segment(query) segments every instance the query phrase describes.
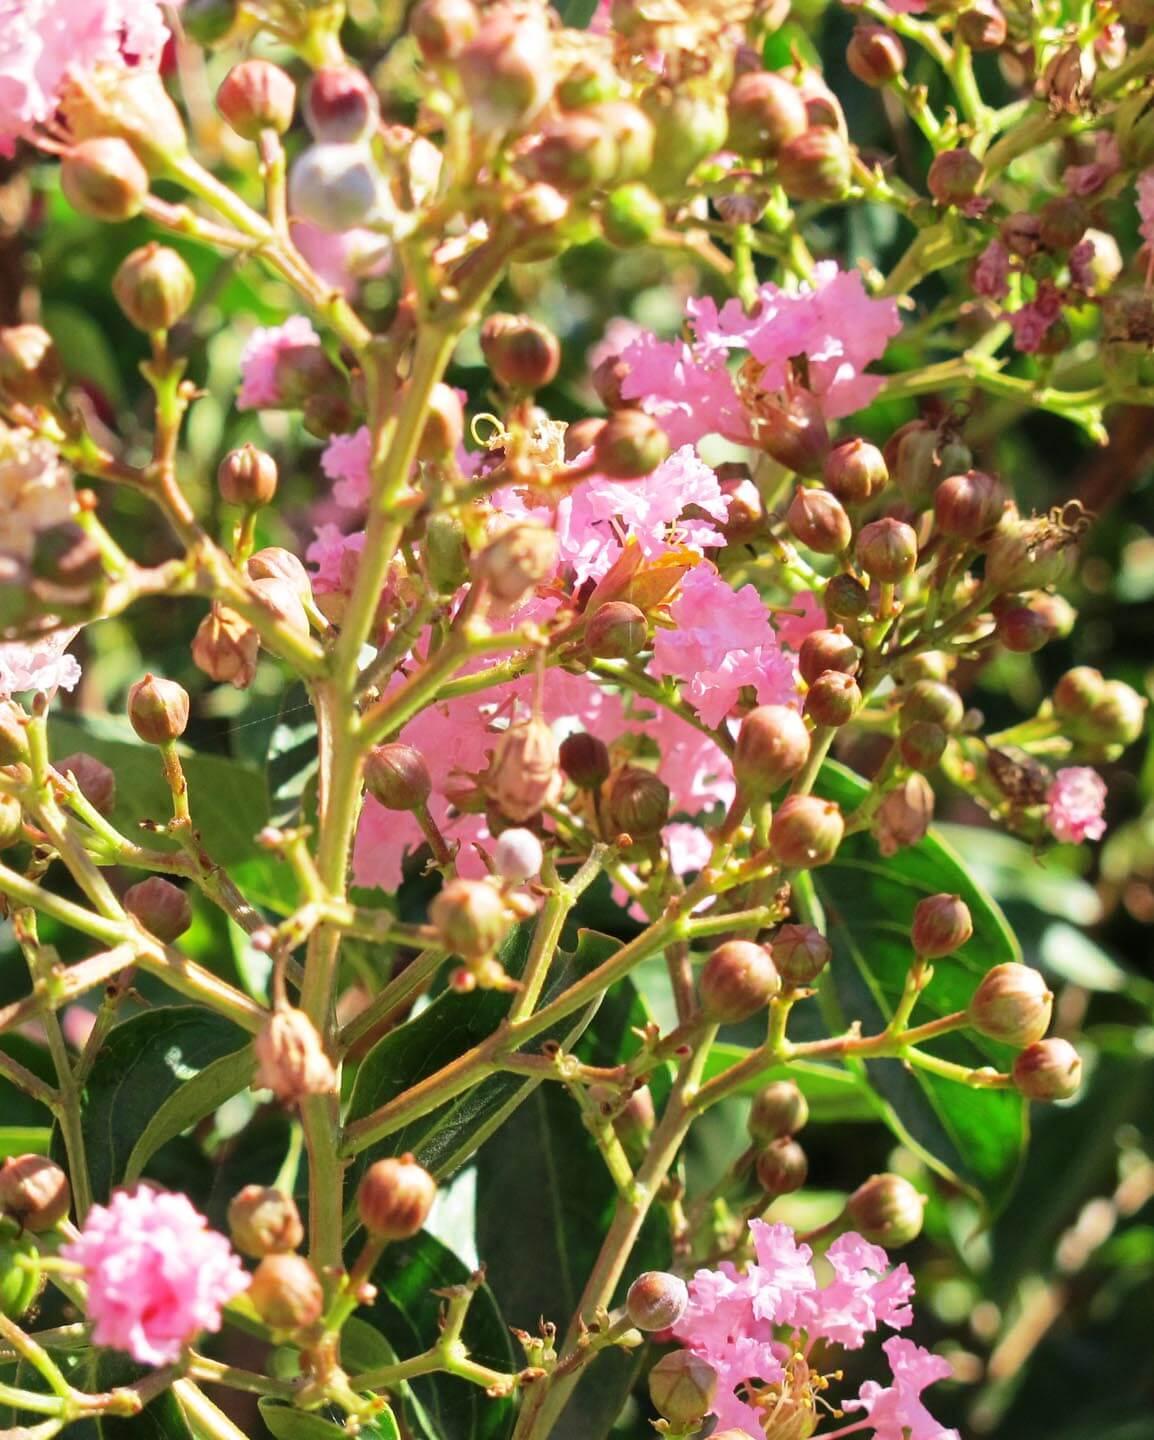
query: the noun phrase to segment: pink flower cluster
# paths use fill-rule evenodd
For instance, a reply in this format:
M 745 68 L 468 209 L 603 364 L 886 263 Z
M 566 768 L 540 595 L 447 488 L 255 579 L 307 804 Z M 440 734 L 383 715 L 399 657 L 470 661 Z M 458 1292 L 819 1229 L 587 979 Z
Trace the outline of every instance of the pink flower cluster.
M 87 71 L 98 65 L 122 65 L 127 61 L 155 67 L 168 37 L 160 0 L 0 0 L 0 154 L 12 154 L 16 139 L 52 117 L 58 105 L 62 88 L 70 71 Z
M 237 399 L 237 409 L 246 410 L 280 407 L 284 402 L 278 370 L 285 359 L 302 350 L 322 351 L 321 342 L 309 319 L 302 315 L 293 315 L 280 326 L 255 329 L 246 344 L 241 357 L 242 380 Z
M 74 656 L 64 653 L 67 646 L 76 635 L 76 629 L 56 630 L 34 643 L 17 641 L 0 644 L 0 699 L 35 690 L 50 695 L 58 689 L 72 690 L 81 678 L 81 668 Z
M 763 1414 L 755 1405 L 760 1388 L 786 1383 L 788 1362 L 799 1353 L 809 1358 L 817 1341 L 857 1350 L 881 1325 L 900 1330 L 912 1322 L 913 1279 L 905 1264 L 891 1268 L 886 1251 L 851 1232 L 831 1243 L 825 1257 L 833 1276 L 819 1286 L 809 1245 L 799 1244 L 791 1227 L 754 1220 L 749 1223 L 755 1258 L 743 1271 L 726 1261 L 715 1270 L 699 1270 L 689 1284 L 690 1304 L 672 1331 L 675 1338 L 710 1364 L 720 1376 L 714 1407 L 719 1431 L 732 1427 L 761 1435 Z M 949 1364 L 908 1341 L 895 1337 L 884 1344 L 895 1380 L 889 1388 L 867 1381 L 856 1401 L 843 1402 L 844 1410 L 864 1410 L 878 1440 L 958 1440 L 957 1432 L 939 1426 L 920 1403 L 920 1390 L 951 1373 Z
M 158 1366 L 176 1362 L 184 1346 L 202 1332 L 220 1329 L 222 1307 L 248 1286 L 248 1276 L 225 1237 L 212 1230 L 184 1195 L 160 1191 L 142 1184 L 133 1190 L 114 1192 L 107 1206 L 93 1205 L 78 1239 L 61 1248 L 63 1257 L 83 1267 L 95 1344 L 128 1352 L 140 1364 Z
M 1047 792 L 1047 808 L 1045 824 L 1059 842 L 1079 844 L 1086 839 L 1098 840 L 1105 832 L 1106 824 L 1103 814 L 1107 793 L 1105 782 L 1091 766 L 1075 766 L 1058 770 Z

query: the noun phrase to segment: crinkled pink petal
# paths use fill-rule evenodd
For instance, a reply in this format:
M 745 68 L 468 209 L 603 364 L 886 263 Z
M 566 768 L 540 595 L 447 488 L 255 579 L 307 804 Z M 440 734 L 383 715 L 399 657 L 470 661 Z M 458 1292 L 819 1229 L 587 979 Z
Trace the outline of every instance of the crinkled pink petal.
M 81 668 L 74 656 L 63 653 L 77 633 L 75 629 L 54 631 L 37 642 L 9 642 L 0 644 L 0 699 L 35 690 L 50 695 L 58 689 L 72 690 L 81 678 Z
M 1107 787 L 1101 777 L 1091 766 L 1075 766 L 1058 770 L 1047 792 L 1046 826 L 1059 842 L 1079 844 L 1086 839 L 1098 840 L 1105 833 L 1106 825 L 1103 815 L 1107 794 Z
M 842 1402 L 846 1412 L 865 1411 L 876 1440 L 961 1440 L 958 1431 L 940 1425 L 920 1401 L 921 1391 L 931 1384 L 952 1375 L 950 1363 L 906 1339 L 894 1336 L 883 1345 L 894 1376 L 894 1384 L 888 1388 L 870 1380 L 862 1385 L 858 1399 Z
M 256 328 L 248 339 L 241 356 L 241 385 L 237 398 L 237 409 L 244 410 L 274 408 L 282 402 L 276 373 L 278 360 L 284 352 L 314 345 L 319 349 L 321 342 L 309 319 L 302 315 L 293 315 L 280 326 Z

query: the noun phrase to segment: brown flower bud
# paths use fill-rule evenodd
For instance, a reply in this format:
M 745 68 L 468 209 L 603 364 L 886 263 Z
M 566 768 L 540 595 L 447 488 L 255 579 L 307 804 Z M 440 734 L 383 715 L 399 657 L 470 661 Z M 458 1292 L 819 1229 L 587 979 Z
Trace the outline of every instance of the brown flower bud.
M 859 709 L 862 702 L 862 695 L 859 687 L 851 675 L 835 670 L 829 670 L 818 675 L 810 685 L 804 702 L 804 714 L 818 726 L 827 727 L 838 727 L 847 723 Z
M 682 1279 L 666 1272 L 650 1271 L 638 1276 L 630 1286 L 626 1299 L 626 1308 L 630 1321 L 643 1332 L 667 1330 L 681 1318 L 688 1306 L 688 1288 Z
M 672 1425 L 682 1429 L 702 1420 L 711 1409 L 718 1385 L 718 1373 L 712 1366 L 691 1351 L 679 1349 L 663 1356 L 649 1373 L 648 1384 L 650 1397 L 659 1414 Z
M 918 547 L 916 531 L 910 526 L 889 516 L 865 525 L 857 537 L 856 554 L 859 562 L 872 579 L 884 583 L 897 583 L 912 574 L 917 565 Z
M 622 395 L 621 385 L 630 372 L 630 368 L 620 355 L 608 355 L 592 370 L 591 377 L 593 387 L 605 408 L 610 411 L 631 408 L 631 402 Z
M 464 415 L 462 403 L 454 388 L 439 382 L 431 392 L 427 416 L 418 449 L 418 457 L 425 461 L 440 461 L 451 455 L 462 444 L 464 433 Z M 403 409 L 408 401 L 410 382 L 406 381 L 398 393 L 398 407 Z
M 304 105 L 305 120 L 313 137 L 321 143 L 352 143 L 364 140 L 376 129 L 380 118 L 380 104 L 376 93 L 364 73 L 350 65 L 323 68 L 315 73 L 310 83 Z
M 337 1084 L 334 1068 L 324 1050 L 320 1037 L 311 1021 L 301 1010 L 283 1007 L 273 1011 L 254 1041 L 257 1066 L 254 1088 L 269 1089 L 283 1105 L 291 1107 L 306 1095 L 330 1095 L 336 1092 Z
M 473 0 L 420 0 L 411 13 L 409 21 L 410 32 L 426 62 L 436 65 L 455 60 L 476 35 L 479 25 L 479 18 Z
M 711 953 L 700 975 L 699 990 L 703 1010 L 710 1020 L 719 1023 L 736 1023 L 747 1019 L 766 1007 L 771 999 L 781 991 L 781 980 L 768 948 L 749 941 L 734 940 L 723 943 Z
M 983 173 L 982 162 L 964 147 L 938 152 L 930 166 L 927 178 L 927 187 L 934 200 L 941 205 L 963 205 L 974 197 Z
M 773 816 L 771 827 L 771 846 L 774 856 L 782 866 L 790 868 L 815 868 L 833 861 L 844 836 L 844 822 L 840 809 L 835 803 L 810 795 L 791 795 L 784 800 Z
M 530 391 L 539 389 L 551 383 L 558 373 L 561 358 L 559 342 L 554 334 L 544 326 L 526 316 L 500 313 L 488 317 L 482 327 L 480 337 L 481 349 L 492 372 L 499 384 L 514 391 Z
M 429 906 L 429 918 L 445 948 L 468 961 L 484 959 L 495 952 L 511 928 L 511 919 L 501 895 L 493 886 L 485 881 L 454 879 L 445 884 Z
M 1016 1057 L 1012 1069 L 1013 1080 L 1020 1093 L 1030 1100 L 1048 1102 L 1069 1099 L 1080 1089 L 1082 1078 L 1082 1061 L 1076 1049 L 1061 1037 L 1034 1041 Z
M 1017 605 L 1001 611 L 997 616 L 996 635 L 1001 644 L 1010 652 L 1028 654 L 1037 652 L 1056 637 L 1057 630 L 1046 615 L 1024 605 Z
M 246 570 L 253 580 L 269 578 L 281 580 L 295 590 L 302 599 L 312 597 L 311 581 L 307 571 L 298 557 L 279 547 L 268 547 L 254 553 L 246 563 Z
M 473 567 L 476 578 L 486 582 L 492 595 L 505 604 L 512 605 L 524 598 L 534 587 L 548 579 L 557 568 L 558 542 L 555 531 L 537 522 L 526 521 L 513 524 L 496 535 L 475 558 Z
M 1012 962 L 995 966 L 984 977 L 970 1002 L 968 1016 L 974 1028 L 987 1037 L 1017 1047 L 1025 1047 L 1041 1039 L 1050 1023 L 1053 997 L 1041 973 L 1029 967 Z
M 870 607 L 869 591 L 854 576 L 842 574 L 831 578 L 826 587 L 824 598 L 824 606 L 829 617 L 838 620 L 849 620 L 858 618 L 866 613 Z
M 558 798 L 562 782 L 559 761 L 559 746 L 551 728 L 543 719 L 533 718 L 513 723 L 500 737 L 484 779 L 484 787 L 489 797 L 508 820 L 518 824 L 530 819 Z
M 599 607 L 590 619 L 586 628 L 585 643 L 590 655 L 602 659 L 623 659 L 633 657 L 645 647 L 648 637 L 648 627 L 644 613 L 636 606 L 624 601 L 611 601 Z
M 1106 683 L 1100 671 L 1088 666 L 1078 666 L 1065 673 L 1058 681 L 1053 692 L 1052 701 L 1055 714 L 1065 720 L 1086 718 L 1102 699 Z
M 225 503 L 250 508 L 270 504 L 276 494 L 278 483 L 278 468 L 273 457 L 250 443 L 230 451 L 221 462 L 217 474 L 218 487 Z
M 875 832 L 881 853 L 888 857 L 904 847 L 915 844 L 924 837 L 933 819 L 934 807 L 934 792 L 923 775 L 915 773 L 885 795 L 875 817 Z
M 847 65 L 853 75 L 863 83 L 874 88 L 881 88 L 903 74 L 907 64 L 907 56 L 900 38 L 886 26 L 875 24 L 858 24 L 846 50 Z
M 930 680 L 919 680 L 909 688 L 901 705 L 901 722 L 903 729 L 919 722 L 931 722 L 939 725 L 949 733 L 954 733 L 962 727 L 965 711 L 964 702 L 956 690 L 942 682 Z
M 418 749 L 401 741 L 374 746 L 365 761 L 365 782 L 367 790 L 377 802 L 387 809 L 397 811 L 418 811 L 426 805 L 432 790 L 431 777 L 424 757 Z
M 789 197 L 794 200 L 835 201 L 843 199 L 850 189 L 852 178 L 852 154 L 848 142 L 836 129 L 817 126 L 786 142 L 780 149 L 776 158 L 777 179 Z
M 291 1195 L 279 1189 L 251 1184 L 246 1186 L 233 1197 L 228 1206 L 228 1224 L 234 1246 L 244 1254 L 256 1258 L 293 1252 L 303 1243 L 304 1232 L 298 1208 Z
M 10 700 L 0 700 L 0 764 L 5 766 L 26 763 L 29 755 L 29 745 L 27 731 L 29 718 L 17 703 Z
M 552 42 L 543 11 L 521 12 L 510 6 L 497 6 L 486 11 L 474 38 L 461 49 L 457 58 L 458 76 L 477 129 L 484 134 L 497 134 L 521 127 L 541 111 L 551 97 L 554 81 Z
M 251 587 L 254 594 L 281 623 L 303 639 L 310 635 L 310 622 L 299 592 L 292 584 L 275 577 L 265 577 L 254 580 Z
M 322 1284 L 312 1267 L 302 1256 L 291 1253 L 274 1253 L 263 1256 L 254 1272 L 246 1295 L 261 1318 L 273 1331 L 294 1331 L 310 1327 L 320 1320 L 324 1307 L 324 1293 Z
M 565 775 L 577 788 L 593 790 L 598 789 L 608 777 L 610 772 L 610 759 L 608 749 L 600 739 L 586 732 L 576 732 L 562 741 L 559 750 L 559 763 Z
M 833 628 L 813 631 L 805 637 L 798 653 L 798 666 L 800 674 L 807 684 L 811 684 L 827 671 L 836 671 L 851 675 L 857 672 L 861 658 L 861 652 L 840 626 Z
M 0 392 L 11 401 L 32 406 L 51 405 L 60 388 L 63 377 L 63 365 L 52 338 L 42 327 L 32 324 L 0 327 Z
M 801 924 L 788 924 L 780 927 L 774 936 L 772 950 L 775 964 L 785 985 L 792 989 L 804 988 L 812 984 L 827 966 L 832 958 L 832 949 L 827 939 L 813 926 Z
M 267 129 L 281 135 L 288 130 L 292 122 L 296 98 L 295 84 L 286 71 L 264 60 L 246 60 L 232 68 L 218 89 L 216 99 L 217 109 L 232 129 L 243 138 L 254 141 Z
M 178 683 L 155 676 L 150 672 L 133 684 L 128 693 L 128 717 L 137 735 L 148 744 L 159 745 L 178 739 L 185 732 L 189 717 L 189 695 Z
M 534 181 L 546 183 L 567 194 L 603 188 L 616 178 L 619 155 L 611 133 L 599 116 L 591 111 L 576 111 L 562 114 L 545 126 L 536 142 L 521 161 L 521 169 Z
M 809 1107 L 804 1095 L 793 1081 L 784 1080 L 772 1082 L 764 1087 L 754 1096 L 747 1122 L 748 1132 L 754 1141 L 763 1145 L 783 1137 L 791 1137 L 805 1127 L 809 1117 Z
M 919 902 L 915 910 L 911 932 L 911 939 L 915 952 L 921 957 L 931 959 L 940 958 L 954 953 L 970 940 L 973 933 L 972 917 L 968 906 L 959 896 L 943 893 L 926 897 Z
M 766 1193 L 774 1198 L 797 1191 L 803 1186 L 808 1174 L 808 1161 L 803 1149 L 795 1140 L 786 1136 L 773 1141 L 756 1156 L 755 1169 L 758 1182 Z
M 974 51 L 980 53 L 998 50 L 1007 41 L 1008 27 L 1005 13 L 994 0 L 978 0 L 960 15 L 956 23 L 957 32 L 962 41 Z
M 741 723 L 733 761 L 735 775 L 743 794 L 752 800 L 767 798 L 800 771 L 809 756 L 810 736 L 802 718 L 794 709 L 782 706 L 760 706 L 749 713 Z
M 0 1168 L 0 1213 L 17 1221 L 22 1228 L 34 1233 L 40 1233 L 53 1229 L 68 1213 L 71 1201 L 69 1182 L 63 1170 L 47 1157 L 35 1154 L 8 1157 Z
M 766 515 L 763 499 L 745 464 L 737 462 L 728 462 L 716 468 L 721 490 L 727 502 L 727 512 L 723 528 L 727 541 L 732 544 L 746 543 L 758 535 L 764 526 Z
M 109 815 L 115 807 L 116 797 L 116 779 L 113 771 L 94 757 L 83 751 L 54 761 L 55 768 L 59 774 L 72 779 L 86 800 L 102 815 Z
M 151 242 L 129 254 L 121 264 L 112 281 L 113 294 L 128 319 L 137 329 L 149 333 L 166 331 L 179 322 L 189 310 L 195 293 L 195 279 L 185 260 L 173 249 Z
M 804 545 L 819 554 L 839 554 L 847 549 L 852 539 L 852 524 L 840 501 L 826 489 L 799 487 L 795 493 L 786 514 L 786 520 L 793 535 Z
M 916 721 L 903 730 L 898 743 L 900 757 L 905 765 L 914 771 L 925 772 L 931 771 L 940 763 L 948 742 L 948 735 L 940 725 L 929 721 Z
M 668 820 L 670 811 L 670 793 L 668 787 L 651 771 L 637 766 L 625 766 L 616 772 L 609 784 L 606 800 L 606 817 L 610 826 L 616 834 L 626 834 L 635 840 L 655 837 Z
M 1075 196 L 1055 196 L 1046 202 L 1039 211 L 1040 237 L 1047 249 L 1061 251 L 1072 249 L 1082 238 L 1088 225 L 1088 214 L 1085 204 Z
M 166 944 L 173 942 L 189 928 L 192 918 L 191 905 L 185 892 L 177 885 L 159 876 L 152 876 L 128 888 L 123 896 L 124 908 L 132 914 L 154 935 Z
M 935 521 L 944 534 L 972 541 L 996 526 L 1002 518 L 1006 499 L 1005 489 L 996 478 L 983 472 L 972 470 L 943 479 L 934 496 Z
M 768 397 L 758 404 L 753 426 L 756 443 L 778 462 L 798 475 L 813 476 L 821 473 L 829 448 L 829 436 L 820 400 L 806 389 L 794 388 L 783 396 L 780 401 Z M 828 522 L 821 533 L 828 533 L 830 526 Z M 819 493 L 806 491 L 805 495 Z M 791 529 L 793 509 L 791 505 Z
M 564 443 L 564 457 L 567 462 L 572 462 L 592 447 L 606 422 L 602 417 L 591 416 L 568 425 L 565 432 Z
M 1013 255 L 1026 260 L 1033 258 L 1042 247 L 1040 218 L 1028 212 L 1015 212 L 1004 220 L 1000 228 L 1000 238 Z
M 432 1176 L 409 1154 L 376 1161 L 365 1173 L 357 1190 L 357 1208 L 362 1225 L 375 1238 L 393 1241 L 411 1238 L 420 1232 L 427 1220 L 436 1196 L 437 1186 Z
M 670 447 L 667 435 L 656 420 L 642 411 L 634 409 L 623 409 L 612 414 L 598 432 L 593 443 L 593 462 L 596 469 L 609 479 L 623 481 L 643 478 L 653 472 L 668 456 Z
M 891 1172 L 872 1176 L 853 1192 L 846 1203 L 846 1215 L 853 1228 L 869 1242 L 889 1249 L 904 1247 L 917 1238 L 923 1228 L 925 1199 L 909 1181 Z
M 218 683 L 230 683 L 240 690 L 248 687 L 255 676 L 259 644 L 259 634 L 243 617 L 227 607 L 216 605 L 199 625 L 191 647 L 193 661 L 201 671 Z
M 808 126 L 805 104 L 799 89 L 780 75 L 769 71 L 751 71 L 737 77 L 729 94 L 727 147 L 748 158 L 774 158 L 783 144 L 804 134 Z
M 153 176 L 164 175 L 174 162 L 187 154 L 188 146 L 183 117 L 169 94 L 157 69 L 151 66 L 126 67 L 110 65 L 87 69 L 81 78 L 66 79 L 59 103 L 68 133 L 78 142 L 96 138 L 121 138 L 129 144 Z
M 872 498 L 882 490 L 889 481 L 889 473 L 883 453 L 877 446 L 859 438 L 853 438 L 839 444 L 831 450 L 825 461 L 824 474 L 826 487 L 837 499 L 847 504 L 860 504 Z

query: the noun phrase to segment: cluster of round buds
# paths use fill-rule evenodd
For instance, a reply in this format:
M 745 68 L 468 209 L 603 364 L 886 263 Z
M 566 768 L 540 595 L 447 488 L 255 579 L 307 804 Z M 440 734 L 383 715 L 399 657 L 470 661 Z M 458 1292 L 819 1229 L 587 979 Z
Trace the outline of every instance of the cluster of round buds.
M 1064 733 L 1092 754 L 1110 758 L 1138 739 L 1144 730 L 1147 700 L 1122 681 L 1106 680 L 1098 670 L 1080 665 L 1065 673 L 1054 688 L 1051 702 L 1054 714 L 1062 723 Z
M 1011 1071 L 1015 1086 L 1027 1098 L 1040 1101 L 1052 1101 L 1072 1098 L 1081 1084 L 1082 1060 L 1072 1045 L 1058 1037 L 1044 1038 L 1052 1015 L 1053 996 L 1040 972 L 1012 961 L 992 968 L 978 985 L 967 1010 L 969 1022 L 978 1033 L 1019 1050 Z

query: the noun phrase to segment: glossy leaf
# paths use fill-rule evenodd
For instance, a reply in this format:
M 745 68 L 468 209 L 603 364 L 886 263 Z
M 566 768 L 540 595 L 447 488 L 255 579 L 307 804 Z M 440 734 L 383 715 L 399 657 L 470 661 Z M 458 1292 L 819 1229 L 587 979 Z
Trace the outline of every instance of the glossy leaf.
M 6 1126 L 0 1126 L 0 1159 L 15 1155 L 35 1153 L 40 1154 L 47 1154 L 50 1146 L 52 1132 L 50 1127 L 22 1126 Z
M 343 1425 L 315 1414 L 303 1411 L 263 1398 L 259 1402 L 261 1418 L 275 1440 L 339 1440 L 350 1433 Z M 359 1434 L 367 1440 L 400 1440 L 400 1432 L 392 1412 L 387 1410 L 369 1420 L 361 1422 Z
M 123 1178 L 127 1182 L 137 1179 L 150 1159 L 163 1144 L 187 1130 L 212 1113 L 227 1100 L 248 1086 L 252 1078 L 254 1062 L 251 1044 L 207 1064 L 204 1069 L 179 1085 L 155 1110 L 129 1155 Z
M 736 1093 L 751 1096 L 773 1080 L 791 1079 L 803 1092 L 808 1103 L 811 1120 L 818 1123 L 873 1120 L 878 1117 L 878 1108 L 861 1076 L 850 1069 L 833 1064 L 811 1061 L 799 1061 L 786 1066 L 771 1067 L 754 1076 Z M 743 1060 L 750 1052 L 746 1047 L 718 1042 L 711 1049 L 702 1078 L 709 1080 Z

